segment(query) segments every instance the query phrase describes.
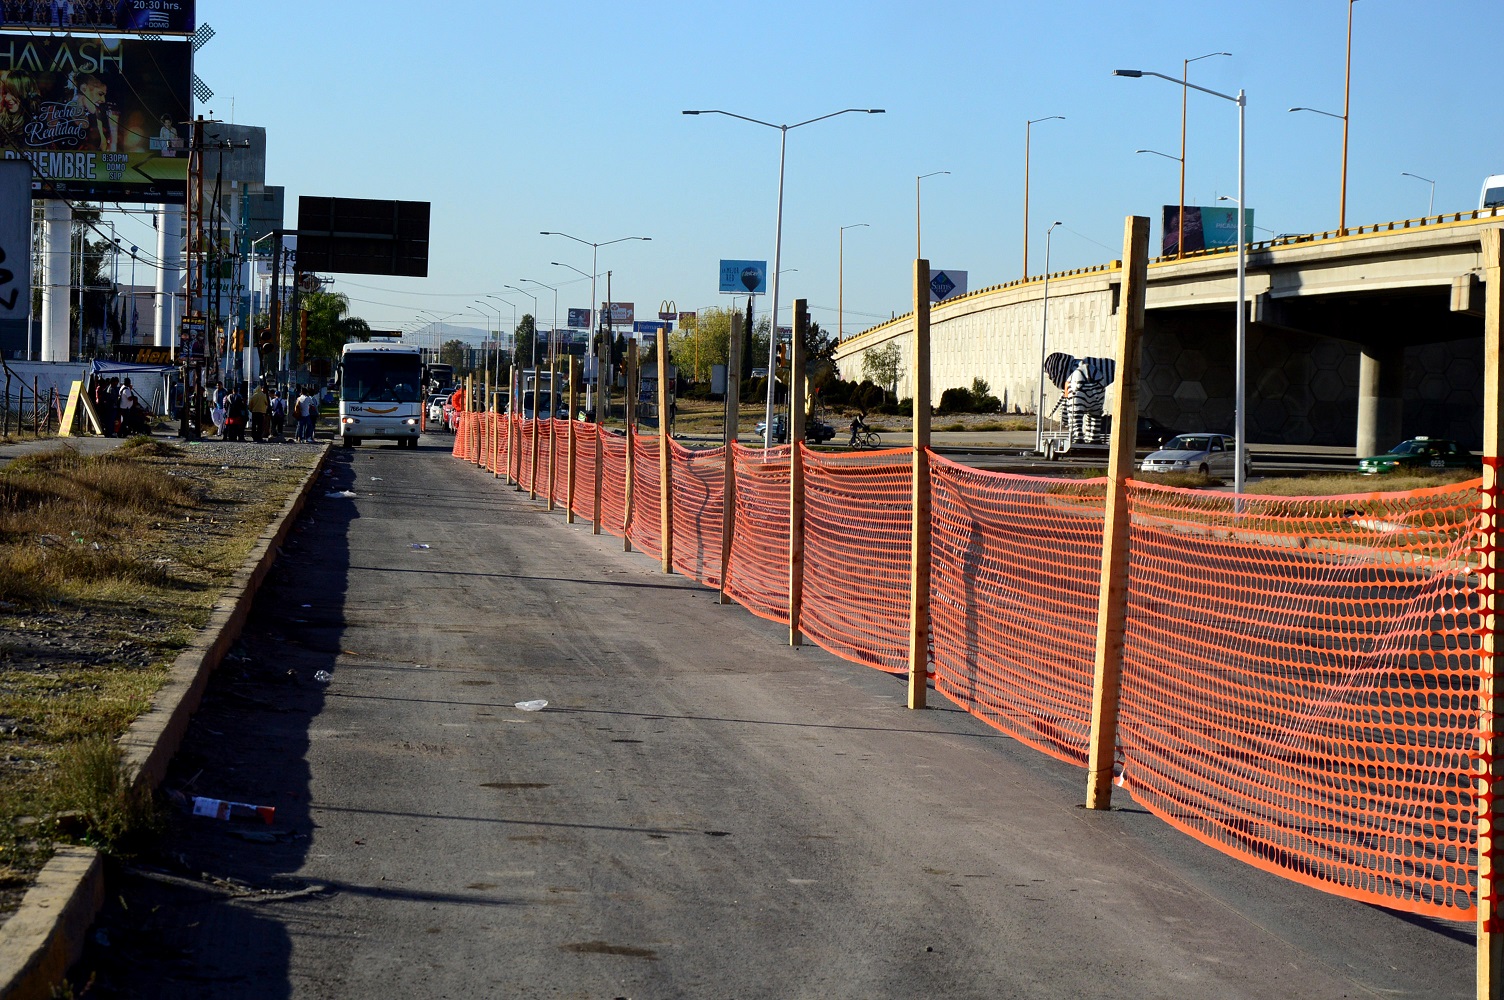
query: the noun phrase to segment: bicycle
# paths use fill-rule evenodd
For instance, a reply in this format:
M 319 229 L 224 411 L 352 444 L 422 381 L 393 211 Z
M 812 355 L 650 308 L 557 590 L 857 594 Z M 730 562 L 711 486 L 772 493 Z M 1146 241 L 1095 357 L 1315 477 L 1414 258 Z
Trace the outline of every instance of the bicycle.
M 879 434 L 875 431 L 869 428 L 864 428 L 856 433 L 854 447 L 862 449 L 876 449 L 881 447 L 881 439 Z

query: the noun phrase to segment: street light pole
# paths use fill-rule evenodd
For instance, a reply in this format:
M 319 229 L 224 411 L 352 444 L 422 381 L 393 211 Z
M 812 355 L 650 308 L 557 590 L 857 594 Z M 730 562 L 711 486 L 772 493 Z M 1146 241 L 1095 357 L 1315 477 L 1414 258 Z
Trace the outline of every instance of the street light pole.
M 768 370 L 769 374 L 766 400 L 765 427 L 769 430 L 764 435 L 764 456 L 772 440 L 773 410 L 778 332 L 779 281 L 778 272 L 781 265 L 781 239 L 786 145 L 787 133 L 792 129 L 849 113 L 883 114 L 885 109 L 864 109 L 848 108 L 790 125 L 770 123 L 721 110 L 684 110 L 684 115 L 719 114 L 779 130 L 781 135 L 779 175 L 775 232 L 775 246 L 771 300 Z
M 926 174 L 916 176 L 916 259 L 922 258 L 921 244 L 920 207 L 920 183 L 924 178 L 940 175 L 948 175 L 951 171 L 936 171 Z
M 1031 130 L 1032 124 L 1052 120 L 1065 120 L 1063 116 L 1056 115 L 1026 121 L 1026 133 L 1024 179 L 1024 210 L 1023 227 L 1024 231 L 1023 250 L 1023 277 L 1027 280 L 1028 274 L 1029 227 L 1030 191 L 1030 156 Z
M 1043 453 L 1043 410 L 1046 348 L 1048 325 L 1049 282 L 1050 270 L 1050 256 L 1053 230 L 1062 224 L 1059 220 L 1048 226 L 1043 296 L 1043 305 L 1041 335 L 1040 368 L 1038 395 L 1036 411 L 1036 453 Z
M 1410 172 L 1401 172 L 1401 176 L 1405 176 L 1410 177 L 1424 181 L 1430 185 L 1430 196 L 1428 200 L 1428 209 L 1427 214 L 1428 218 L 1434 211 L 1434 191 L 1435 181 Z
M 1345 214 L 1347 186 L 1349 127 L 1350 121 L 1351 62 L 1352 44 L 1353 9 L 1356 0 L 1349 0 L 1348 13 L 1344 96 L 1342 161 L 1339 217 L 1339 235 L 1346 235 Z
M 600 247 L 626 241 L 651 241 L 650 237 L 625 237 L 599 243 L 593 243 L 562 232 L 544 231 L 539 235 L 558 235 L 592 248 L 591 289 L 591 312 L 594 327 L 598 332 L 600 325 L 599 304 L 596 300 L 597 291 L 596 280 L 598 269 L 598 251 Z M 597 375 L 598 393 L 604 386 L 605 373 L 598 364 Z M 609 337 L 609 330 L 605 336 Z
M 1188 77 L 1188 67 L 1190 63 L 1217 56 L 1231 56 L 1230 52 L 1214 52 L 1189 59 L 1183 60 L 1182 91 L 1182 117 L 1180 167 L 1180 179 L 1177 252 L 1177 260 L 1183 257 L 1186 161 Z
M 1241 89 L 1233 96 L 1152 71 L 1132 70 L 1115 70 L 1112 75 L 1130 78 L 1156 77 L 1235 103 L 1238 109 L 1238 189 L 1236 341 L 1235 410 L 1235 493 L 1241 496 L 1245 486 L 1245 467 L 1247 452 L 1246 427 L 1246 223 L 1247 200 L 1245 191 L 1246 137 L 1246 92 Z
M 838 283 L 838 344 L 843 340 L 843 306 L 844 244 L 844 231 L 849 228 L 870 227 L 870 224 L 853 224 L 839 228 Z

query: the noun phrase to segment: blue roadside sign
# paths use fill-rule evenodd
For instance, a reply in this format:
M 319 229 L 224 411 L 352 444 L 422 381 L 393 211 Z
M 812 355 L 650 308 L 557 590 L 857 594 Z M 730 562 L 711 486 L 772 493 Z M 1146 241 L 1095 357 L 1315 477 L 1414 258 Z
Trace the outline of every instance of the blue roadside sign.
M 762 294 L 766 293 L 767 265 L 765 260 L 724 260 L 720 260 L 719 280 L 719 289 L 722 293 L 751 294 Z

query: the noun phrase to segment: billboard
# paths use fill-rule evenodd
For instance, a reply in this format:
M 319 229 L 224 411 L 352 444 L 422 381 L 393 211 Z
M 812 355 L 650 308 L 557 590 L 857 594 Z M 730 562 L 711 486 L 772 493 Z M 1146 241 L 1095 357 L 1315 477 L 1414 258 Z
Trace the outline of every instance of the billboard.
M 363 199 L 304 196 L 299 198 L 297 263 L 299 271 L 313 271 L 427 277 L 430 216 L 430 203 Z
M 930 269 L 930 303 L 936 303 L 949 298 L 966 294 L 968 271 Z
M 33 165 L 32 197 L 135 202 L 183 202 L 186 197 L 188 158 L 183 138 L 190 105 L 191 51 L 188 42 L 0 34 L 0 149 L 5 159 L 26 159 Z
M 755 260 L 724 260 L 720 261 L 719 280 L 719 290 L 723 293 L 752 294 L 762 294 L 766 292 L 767 262 Z
M 196 29 L 195 0 L 44 0 L 44 2 L 0 3 L 0 29 L 43 29 L 59 31 L 89 31 L 103 33 L 193 34 Z
M 591 324 L 591 310 L 587 308 L 569 308 L 567 311 L 567 325 L 572 328 L 590 328 Z
M 1238 209 L 1234 207 L 1185 206 L 1185 253 L 1234 247 L 1237 241 L 1237 221 Z M 1179 205 L 1163 205 L 1162 255 L 1176 255 L 1180 236 Z M 1254 223 L 1254 210 L 1248 209 L 1245 220 L 1245 242 L 1253 243 Z
M 630 302 L 612 302 L 602 304 L 602 310 L 606 317 L 608 324 L 612 326 L 633 324 L 635 317 L 635 304 Z

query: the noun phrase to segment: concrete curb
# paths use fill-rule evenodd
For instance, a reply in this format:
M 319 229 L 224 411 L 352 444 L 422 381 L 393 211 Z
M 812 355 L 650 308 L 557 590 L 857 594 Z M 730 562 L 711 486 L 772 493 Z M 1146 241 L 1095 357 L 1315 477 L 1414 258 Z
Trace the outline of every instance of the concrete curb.
M 278 552 L 319 479 L 332 446 L 326 443 L 305 480 L 261 536 L 214 606 L 200 637 L 177 657 L 150 710 L 135 720 L 120 741 L 124 764 L 133 784 L 153 789 L 160 784 L 198 706 L 211 674 L 240 634 L 250 612 L 257 591 L 275 563 Z M 47 1000 L 83 950 L 86 934 L 105 899 L 104 866 L 98 853 L 87 847 L 61 847 L 24 897 L 19 911 L 0 927 L 0 1000 Z

